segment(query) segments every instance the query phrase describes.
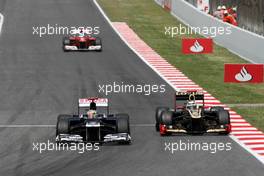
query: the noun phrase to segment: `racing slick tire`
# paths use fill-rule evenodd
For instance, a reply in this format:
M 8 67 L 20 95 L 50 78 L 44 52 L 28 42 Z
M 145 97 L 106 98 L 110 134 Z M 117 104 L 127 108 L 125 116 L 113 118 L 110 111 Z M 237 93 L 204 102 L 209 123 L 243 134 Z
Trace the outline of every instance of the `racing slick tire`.
M 222 110 L 218 111 L 218 114 L 217 114 L 219 122 L 219 125 L 230 125 L 230 116 L 228 111 L 224 110 Z M 226 135 L 230 133 L 230 130 L 228 130 L 224 132 L 220 132 L 219 134 L 224 135 Z
M 117 115 L 116 123 L 117 133 L 126 133 L 130 134 L 130 128 L 129 119 L 129 115 L 127 114 L 117 114 L 116 117 Z
M 171 111 L 163 111 L 161 115 L 161 123 L 167 126 L 172 125 L 173 112 Z
M 161 115 L 163 111 L 167 111 L 170 109 L 167 107 L 157 107 L 156 110 L 155 119 L 156 117 L 156 122 L 155 127 L 156 131 L 159 131 L 159 126 L 161 122 Z
M 225 110 L 224 109 L 224 108 L 220 106 L 214 106 L 216 107 L 211 107 L 211 111 L 216 111 L 214 112 L 219 111 Z
M 69 37 L 64 37 L 63 40 L 63 45 L 70 45 L 70 41 Z
M 100 45 L 101 47 L 101 49 L 96 51 L 100 52 L 102 51 L 102 42 L 101 38 L 97 37 L 96 36 L 95 44 L 96 46 Z
M 57 119 L 56 132 L 56 136 L 60 134 L 68 134 L 69 132 L 69 119 L 73 116 L 69 115 L 59 115 Z
M 63 40 L 63 51 L 65 52 L 67 52 L 70 51 L 65 49 L 65 45 L 70 45 L 70 41 L 69 37 L 64 37 Z
M 221 125 L 225 125 L 230 124 L 230 117 L 229 112 L 225 110 L 218 111 L 218 114 L 217 114 L 220 126 Z
M 213 106 L 215 107 L 211 107 L 210 112 L 213 112 L 214 114 L 213 118 L 214 117 L 213 119 L 216 121 L 219 121 L 219 119 L 218 115 L 219 111 L 225 111 L 223 107 L 219 106 Z
M 128 114 L 118 114 L 116 115 L 117 117 L 116 121 L 117 133 L 126 133 L 130 135 L 130 131 L 129 116 Z M 131 141 L 119 141 L 121 142 L 117 142 L 121 145 L 127 145 L 131 144 Z

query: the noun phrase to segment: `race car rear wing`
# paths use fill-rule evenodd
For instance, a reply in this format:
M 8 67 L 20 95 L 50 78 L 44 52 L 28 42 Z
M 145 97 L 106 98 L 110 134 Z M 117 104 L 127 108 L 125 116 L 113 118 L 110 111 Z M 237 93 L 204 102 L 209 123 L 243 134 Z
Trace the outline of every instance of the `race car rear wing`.
M 204 107 L 204 94 L 202 92 L 194 91 L 182 91 L 178 92 L 178 90 L 175 94 L 175 108 L 180 106 L 184 106 L 186 105 L 188 101 L 196 101 L 199 105 L 201 102 Z
M 96 106 L 99 107 L 106 107 L 107 109 L 107 113 L 109 113 L 109 108 L 108 99 L 106 98 L 102 98 L 92 97 L 90 98 L 82 98 L 78 100 L 78 114 L 79 112 L 79 108 L 88 108 L 90 107 L 90 103 L 92 102 L 96 103 Z
M 95 102 L 98 108 L 99 107 L 108 107 L 108 99 L 106 98 L 98 98 L 94 97 L 96 98 L 83 98 L 79 99 L 79 107 L 89 107 L 91 102 Z

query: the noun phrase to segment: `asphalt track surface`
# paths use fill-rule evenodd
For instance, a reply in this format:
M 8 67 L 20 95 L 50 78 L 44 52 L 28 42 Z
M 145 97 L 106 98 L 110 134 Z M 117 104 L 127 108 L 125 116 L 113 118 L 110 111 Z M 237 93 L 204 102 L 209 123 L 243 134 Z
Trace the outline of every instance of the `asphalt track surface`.
M 56 116 L 60 113 L 71 113 L 76 111 L 76 102 L 79 97 L 104 95 L 98 93 L 98 85 L 115 82 L 123 82 L 131 84 L 166 84 L 166 94 L 154 94 L 150 96 L 128 93 L 112 94 L 107 97 L 111 100 L 111 112 L 127 112 L 131 118 L 131 124 L 154 124 L 154 111 L 157 106 L 164 105 L 170 106 L 173 102 L 173 90 L 129 49 L 114 32 L 95 6 L 92 1 L 86 0 L 14 0 L 6 2 L 3 11 L 5 18 L 0 44 L 0 124 L 15 125 L 19 124 L 56 125 Z M 102 146 L 99 151 L 90 151 L 80 154 L 75 151 L 47 151 L 41 154 L 33 150 L 32 142 L 55 141 L 55 127 L 32 128 L 28 127 L 20 128 L 0 128 L 0 175 L 110 175 L 118 176 L 129 175 L 200 175 L 259 176 L 263 174 L 264 166 L 227 136 L 177 136 L 161 138 L 155 131 L 153 127 L 131 126 L 133 144 L 129 146 Z M 63 53 L 61 49 L 61 42 L 62 36 L 57 35 L 40 38 L 32 34 L 32 26 L 45 26 L 49 24 L 58 24 L 68 26 L 78 26 L 83 25 L 100 27 L 100 35 L 103 39 L 104 49 L 102 53 L 92 52 L 83 52 Z M 194 142 L 232 142 L 232 150 L 227 152 L 219 151 L 215 154 L 199 151 L 179 151 L 173 154 L 164 150 L 164 142 L 180 142 L 178 140 Z

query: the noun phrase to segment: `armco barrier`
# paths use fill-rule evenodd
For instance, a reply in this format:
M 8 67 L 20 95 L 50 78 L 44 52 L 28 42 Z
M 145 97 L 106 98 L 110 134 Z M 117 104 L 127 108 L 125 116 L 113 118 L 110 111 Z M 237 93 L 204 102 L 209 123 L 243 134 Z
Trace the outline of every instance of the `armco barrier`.
M 214 38 L 214 42 L 228 49 L 232 52 L 249 61 L 255 63 L 264 63 L 264 37 L 256 34 L 237 27 L 231 25 L 223 22 L 211 16 L 200 11 L 187 2 L 183 0 L 172 0 L 171 9 L 171 14 L 187 25 L 194 27 L 198 27 L 203 28 L 204 26 L 209 27 L 218 27 L 222 26 L 226 27 L 231 26 L 232 33 L 229 35 L 219 35 Z M 160 5 L 162 5 L 162 0 L 154 0 Z

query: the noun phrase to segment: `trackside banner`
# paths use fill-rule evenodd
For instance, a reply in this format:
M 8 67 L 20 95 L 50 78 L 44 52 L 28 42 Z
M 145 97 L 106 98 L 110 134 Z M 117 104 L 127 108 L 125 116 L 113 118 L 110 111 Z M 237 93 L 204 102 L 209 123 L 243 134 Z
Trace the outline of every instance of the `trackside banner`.
M 263 83 L 264 69 L 264 65 L 262 64 L 225 64 L 225 68 L 224 81 L 228 83 Z
M 209 38 L 199 38 L 195 39 L 191 38 L 183 38 L 182 41 L 182 50 L 183 54 L 208 54 L 213 52 L 213 40 Z

